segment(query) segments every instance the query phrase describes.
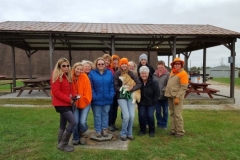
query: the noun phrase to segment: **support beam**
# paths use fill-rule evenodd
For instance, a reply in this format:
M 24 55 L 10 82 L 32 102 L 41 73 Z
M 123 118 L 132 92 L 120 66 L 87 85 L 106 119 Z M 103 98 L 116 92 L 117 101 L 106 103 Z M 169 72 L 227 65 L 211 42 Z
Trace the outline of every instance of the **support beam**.
M 206 82 L 206 47 L 204 47 L 203 52 L 203 82 Z M 205 46 L 205 45 L 204 44 L 204 46 Z
M 49 58 L 50 62 L 50 76 L 51 76 L 53 69 L 53 47 L 52 36 L 50 32 L 49 37 L 49 52 L 50 60 Z
M 112 36 L 111 37 L 111 50 L 110 55 L 113 56 L 111 55 L 115 54 L 115 39 L 114 38 L 116 37 Z
M 13 87 L 16 87 L 16 70 L 15 57 L 15 51 L 14 44 L 11 45 L 12 54 L 12 58 L 13 70 L 13 78 L 12 76 L 13 80 Z
M 176 37 L 174 37 L 173 42 L 173 61 L 176 57 Z
M 28 66 L 29 70 L 29 78 L 32 79 L 32 70 L 31 59 L 31 55 L 30 51 L 25 50 L 25 51 L 27 55 L 28 60 L 28 64 L 29 68 Z
M 236 38 L 233 38 L 232 41 L 231 47 L 231 51 L 232 63 L 230 63 L 231 70 L 230 85 L 230 98 L 234 98 L 234 92 L 235 76 L 235 57 L 236 55 L 235 50 L 235 46 Z

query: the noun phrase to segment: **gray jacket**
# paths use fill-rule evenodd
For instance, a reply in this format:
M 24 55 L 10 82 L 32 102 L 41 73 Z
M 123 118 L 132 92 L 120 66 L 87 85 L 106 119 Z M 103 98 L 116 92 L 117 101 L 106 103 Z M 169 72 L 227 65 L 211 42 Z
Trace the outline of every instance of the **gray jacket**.
M 156 70 L 153 75 L 153 80 L 159 81 L 158 82 L 159 86 L 160 94 L 159 100 L 164 99 L 168 98 L 164 96 L 165 88 L 166 88 L 169 77 L 169 73 L 166 69 L 166 72 L 159 76 L 157 74 L 157 70 Z

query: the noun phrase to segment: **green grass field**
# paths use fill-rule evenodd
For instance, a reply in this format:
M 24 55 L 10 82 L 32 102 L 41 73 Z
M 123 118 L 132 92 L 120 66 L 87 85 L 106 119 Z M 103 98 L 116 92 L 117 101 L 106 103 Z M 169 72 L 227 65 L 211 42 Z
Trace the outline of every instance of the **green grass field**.
M 137 119 L 137 110 L 136 114 L 133 133 L 135 140 L 129 142 L 128 151 L 96 149 L 88 149 L 83 147 L 85 146 L 75 147 L 75 152 L 69 153 L 63 152 L 57 149 L 57 134 L 59 122 L 59 114 L 55 112 L 54 108 L 22 108 L 0 107 L 1 116 L 0 117 L 0 159 L 46 159 L 57 160 L 61 159 L 106 160 L 137 160 L 141 159 L 152 160 L 164 159 L 168 160 L 195 159 L 216 159 L 220 160 L 231 159 L 240 159 L 240 149 L 239 145 L 240 141 L 240 132 L 239 127 L 240 115 L 239 117 L 240 111 L 236 110 L 232 111 L 202 110 L 184 110 L 183 115 L 185 123 L 185 128 L 186 134 L 182 139 L 177 139 L 168 135 L 166 131 L 156 129 L 156 136 L 150 139 L 148 135 L 141 137 L 137 136 L 139 129 Z M 88 122 L 89 128 L 93 130 L 93 115 L 91 111 L 89 113 Z M 121 126 L 120 110 L 119 112 L 117 122 L 117 126 Z
M 221 83 L 230 84 L 230 78 L 213 78 L 213 81 L 220 82 Z M 235 86 L 236 86 L 240 87 L 240 78 L 235 78 Z

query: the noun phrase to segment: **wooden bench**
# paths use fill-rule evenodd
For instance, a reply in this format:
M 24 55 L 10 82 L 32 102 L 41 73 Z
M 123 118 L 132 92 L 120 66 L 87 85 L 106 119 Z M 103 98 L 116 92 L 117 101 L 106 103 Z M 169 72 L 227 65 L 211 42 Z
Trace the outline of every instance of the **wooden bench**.
M 211 93 L 216 93 L 221 91 L 211 88 L 207 88 Z
M 10 85 L 11 93 L 13 92 L 13 82 L 2 82 L 1 81 L 0 86 L 5 85 Z
M 13 87 L 13 91 L 16 92 L 18 90 L 22 90 L 20 89 L 24 86 L 16 86 L 18 87 Z
M 50 87 L 52 86 L 48 85 L 43 88 L 50 90 L 52 88 Z

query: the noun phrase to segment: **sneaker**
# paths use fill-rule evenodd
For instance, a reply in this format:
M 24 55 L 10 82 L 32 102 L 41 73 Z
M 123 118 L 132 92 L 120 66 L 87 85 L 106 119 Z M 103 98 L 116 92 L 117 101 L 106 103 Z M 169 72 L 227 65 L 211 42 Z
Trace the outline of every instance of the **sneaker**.
M 155 133 L 149 133 L 149 137 L 155 137 Z
M 114 124 L 113 127 L 115 130 L 119 130 L 119 128 L 117 128 Z
M 80 143 L 79 139 L 77 140 L 72 140 L 72 144 L 74 145 L 78 145 Z
M 167 128 L 165 127 L 161 127 L 162 130 L 167 131 Z
M 122 136 L 120 137 L 122 141 L 126 141 L 127 139 L 127 137 L 126 136 Z
M 176 134 L 175 137 L 178 138 L 182 138 L 184 136 L 182 135 Z
M 145 134 L 145 132 L 140 131 L 138 134 L 138 136 L 144 136 Z
M 112 125 L 108 127 L 109 131 L 110 131 L 114 132 L 115 130 L 115 129 Z
M 171 132 L 169 132 L 170 137 L 171 136 L 175 136 L 175 133 Z
M 134 140 L 134 137 L 131 135 L 130 135 L 126 137 L 130 140 Z
M 101 138 L 102 136 L 103 135 L 99 132 L 96 132 L 96 136 L 97 138 Z

